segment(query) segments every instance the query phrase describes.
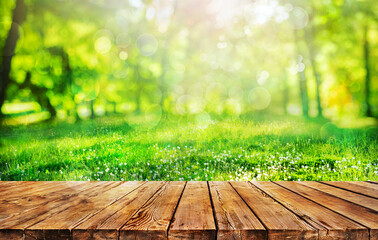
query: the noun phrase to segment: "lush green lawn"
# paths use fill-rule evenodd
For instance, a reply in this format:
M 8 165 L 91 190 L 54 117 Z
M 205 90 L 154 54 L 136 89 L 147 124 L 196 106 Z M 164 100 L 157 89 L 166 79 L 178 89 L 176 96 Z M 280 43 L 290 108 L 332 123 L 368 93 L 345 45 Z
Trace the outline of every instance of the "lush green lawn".
M 339 129 L 331 123 L 297 120 L 229 120 L 195 123 L 167 123 L 151 129 L 131 127 L 120 118 L 108 118 L 94 121 L 86 121 L 76 124 L 61 123 L 52 125 L 37 125 L 1 129 L 0 166 L 0 180 L 7 180 L 254 180 L 378 180 L 378 140 L 376 128 L 362 129 Z

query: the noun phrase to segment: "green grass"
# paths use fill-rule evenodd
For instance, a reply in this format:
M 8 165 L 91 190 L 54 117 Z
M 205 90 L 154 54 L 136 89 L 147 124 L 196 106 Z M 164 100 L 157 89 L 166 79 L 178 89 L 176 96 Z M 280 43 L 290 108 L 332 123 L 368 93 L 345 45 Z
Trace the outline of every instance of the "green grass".
M 246 120 L 227 120 L 197 123 L 193 122 L 189 123 L 169 122 L 150 129 L 130 127 L 122 118 L 104 118 L 94 121 L 86 121 L 76 124 L 62 123 L 2 128 L 0 134 L 1 139 L 0 156 L 0 180 L 378 180 L 378 137 L 376 128 L 362 129 L 340 129 L 331 123 L 308 121 L 298 119 L 276 120 L 265 121 L 256 119 Z

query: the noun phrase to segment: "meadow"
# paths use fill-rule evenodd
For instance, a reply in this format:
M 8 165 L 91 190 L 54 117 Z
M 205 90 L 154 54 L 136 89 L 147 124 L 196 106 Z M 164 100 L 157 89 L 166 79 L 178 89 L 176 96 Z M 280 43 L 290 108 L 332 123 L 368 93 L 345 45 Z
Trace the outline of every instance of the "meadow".
M 310 120 L 303 118 L 279 118 L 268 120 L 264 118 L 248 118 L 205 121 L 167 121 L 151 127 L 132 125 L 126 122 L 124 118 L 116 117 L 106 117 L 93 120 L 82 121 L 74 124 L 65 122 L 1 128 L 0 135 L 0 180 L 81 180 L 90 181 L 173 180 L 177 181 L 190 180 L 352 180 L 362 181 L 369 180 L 378 180 L 378 136 L 376 128 L 342 129 L 330 122 L 323 120 Z

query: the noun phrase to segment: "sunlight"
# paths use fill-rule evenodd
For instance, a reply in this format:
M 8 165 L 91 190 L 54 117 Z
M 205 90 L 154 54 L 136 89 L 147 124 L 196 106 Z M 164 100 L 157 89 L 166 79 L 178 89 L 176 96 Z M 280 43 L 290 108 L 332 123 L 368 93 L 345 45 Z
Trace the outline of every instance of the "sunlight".
M 139 36 L 136 41 L 138 49 L 139 49 L 141 55 L 146 56 L 150 56 L 154 54 L 157 50 L 158 46 L 158 42 L 156 38 L 151 34 L 143 34 Z
M 228 0 L 212 0 L 206 9 L 209 14 L 211 15 L 215 15 L 218 26 L 218 27 L 222 27 L 233 23 L 233 19 L 237 16 L 240 10 L 240 5 L 241 1 L 239 0 L 230 1 Z
M 109 38 L 105 36 L 101 36 L 103 37 L 98 38 L 95 43 L 95 48 L 97 52 L 101 54 L 105 54 L 109 53 L 109 52 L 111 48 L 111 42 Z
M 261 25 L 265 23 L 271 19 L 276 13 L 276 11 L 278 8 L 278 4 L 277 0 L 261 0 L 248 4 L 245 10 L 244 15 L 247 22 L 252 25 Z M 279 8 L 279 12 L 281 13 L 281 18 L 285 18 L 285 17 L 282 13 L 283 8 Z
M 377 145 L 370 131 L 377 132 L 377 128 L 348 131 L 343 132 L 342 127 L 378 127 L 377 58 L 378 25 L 374 13 L 376 0 L 322 0 L 83 0 L 79 1 L 59 0 L 0 0 L 0 180 L 146 180 L 286 180 L 377 179 Z M 338 168 L 320 169 L 320 161 L 343 162 L 353 156 L 359 159 L 351 164 L 364 170 Z M 71 137 L 79 143 L 64 150 L 55 147 Z M 327 141 L 333 136 L 340 137 L 339 143 Z M 37 123 L 26 127 L 8 126 Z M 39 142 L 29 149 L 28 142 Z M 85 143 L 88 137 L 93 138 L 91 144 Z M 119 163 L 126 163 L 121 170 Z

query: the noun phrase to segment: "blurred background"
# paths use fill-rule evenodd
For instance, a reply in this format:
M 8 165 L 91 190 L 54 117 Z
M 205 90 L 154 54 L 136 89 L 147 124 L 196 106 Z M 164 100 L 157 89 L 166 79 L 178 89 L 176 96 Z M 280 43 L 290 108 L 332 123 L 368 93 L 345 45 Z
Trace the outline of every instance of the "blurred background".
M 291 115 L 318 118 L 326 118 L 352 127 L 367 122 L 375 122 L 378 115 L 377 47 L 378 41 L 378 4 L 373 0 L 187 0 L 80 0 L 1 0 L 0 5 L 0 75 L 0 105 L 2 122 L 6 125 L 26 124 L 43 121 L 65 121 L 70 122 L 110 115 L 121 115 L 131 124 L 144 124 L 154 126 L 164 119 L 194 119 L 205 120 L 257 114 L 270 115 Z

